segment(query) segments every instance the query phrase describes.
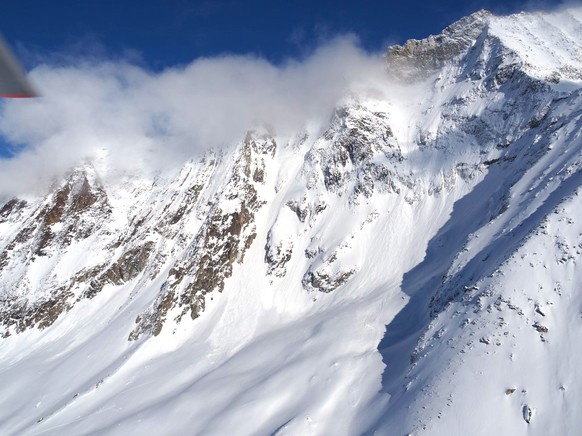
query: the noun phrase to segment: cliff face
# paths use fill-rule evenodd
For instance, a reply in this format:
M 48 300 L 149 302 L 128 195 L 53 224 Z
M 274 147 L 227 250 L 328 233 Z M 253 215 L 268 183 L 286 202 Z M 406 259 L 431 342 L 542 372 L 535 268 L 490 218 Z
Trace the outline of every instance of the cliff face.
M 582 424 L 577 416 L 582 365 L 573 345 L 581 337 L 578 261 L 582 250 L 579 195 L 582 156 L 582 118 L 580 8 L 555 14 L 525 14 L 497 18 L 482 10 L 453 24 L 441 34 L 388 50 L 388 80 L 397 79 L 390 95 L 380 98 L 352 94 L 342 99 L 326 125 L 288 137 L 254 129 L 232 147 L 210 152 L 152 180 L 134 175 L 110 184 L 103 182 L 90 163 L 80 164 L 44 198 L 13 199 L 0 206 L 0 324 L 4 354 L 0 358 L 0 382 L 9 394 L 0 400 L 0 426 L 6 434 L 27 434 L 59 428 L 71 433 L 120 433 L 275 434 L 448 433 L 464 428 L 503 433 L 567 433 Z M 499 416 L 484 426 L 482 416 Z M 538 60 L 528 55 L 531 51 L 544 54 Z M 568 23 L 556 37 L 560 22 Z
M 391 73 L 401 78 L 408 79 L 419 75 L 426 76 L 463 54 L 481 38 L 486 38 L 489 22 L 492 16 L 487 10 L 481 10 L 456 22 L 445 29 L 437 36 L 432 35 L 422 40 L 409 40 L 402 46 L 396 45 L 389 48 L 388 53 L 388 66 Z

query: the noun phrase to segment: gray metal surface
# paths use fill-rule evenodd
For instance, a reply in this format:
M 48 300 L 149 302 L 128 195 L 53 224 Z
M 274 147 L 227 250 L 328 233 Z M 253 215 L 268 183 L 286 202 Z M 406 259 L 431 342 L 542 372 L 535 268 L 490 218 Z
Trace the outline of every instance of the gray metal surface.
M 12 54 L 9 48 L 2 37 L 0 35 L 0 97 L 8 97 L 19 98 L 34 97 L 38 95 L 37 93 L 26 77 L 24 72 Z

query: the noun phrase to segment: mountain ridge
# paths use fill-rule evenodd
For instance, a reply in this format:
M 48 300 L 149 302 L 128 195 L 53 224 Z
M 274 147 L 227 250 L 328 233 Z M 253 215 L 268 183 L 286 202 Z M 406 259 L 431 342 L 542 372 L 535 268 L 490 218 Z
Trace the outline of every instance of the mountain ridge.
M 389 49 L 387 71 L 399 74 L 386 97 L 351 94 L 339 102 L 330 120 L 317 130 L 285 137 L 259 130 L 251 131 L 231 150 L 211 152 L 155 179 L 127 177 L 114 183 L 103 182 L 92 165 L 83 164 L 45 198 L 7 201 L 0 210 L 0 316 L 6 353 L 0 361 L 0 377 L 15 401 L 3 401 L 0 425 L 8 435 L 58 431 L 117 434 L 139 431 L 258 434 L 444 433 L 469 427 L 477 432 L 506 431 L 516 434 L 572 431 L 580 423 L 570 411 L 578 402 L 576 359 L 565 332 L 576 339 L 582 332 L 572 307 L 580 302 L 575 290 L 580 278 L 572 272 L 580 253 L 577 197 L 580 185 L 582 107 L 580 43 L 565 47 L 582 28 L 579 7 L 559 12 L 495 17 L 483 10 L 455 23 L 436 36 Z M 569 23 L 563 37 L 550 37 L 554 48 L 534 65 L 525 46 L 555 32 L 560 20 Z M 507 45 L 508 34 L 529 25 L 539 36 Z M 479 373 L 487 373 L 491 381 L 470 410 L 471 391 L 483 383 Z M 530 253 L 537 253 L 548 274 L 529 266 Z M 503 418 L 480 427 L 486 414 L 497 414 Z M 566 355 L 567 372 L 550 354 Z M 533 268 L 532 289 L 520 285 Z M 533 356 L 544 364 L 531 369 L 527 356 Z

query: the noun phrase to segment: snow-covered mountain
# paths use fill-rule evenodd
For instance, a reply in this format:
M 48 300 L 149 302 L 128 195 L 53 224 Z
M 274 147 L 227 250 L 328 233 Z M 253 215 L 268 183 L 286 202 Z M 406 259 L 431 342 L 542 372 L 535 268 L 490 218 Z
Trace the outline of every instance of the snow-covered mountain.
M 576 347 L 582 343 L 582 276 L 577 266 L 582 254 L 582 136 L 582 8 L 572 7 L 560 11 L 496 17 L 483 10 L 454 23 L 439 35 L 388 49 L 386 79 L 391 82 L 389 96 L 347 93 L 328 122 L 285 136 L 266 128 L 250 130 L 235 148 L 215 150 L 151 179 L 130 174 L 114 181 L 102 179 L 93 162 L 81 162 L 44 197 L 13 198 L 0 207 L 0 434 L 274 434 L 278 435 L 407 434 L 576 434 L 582 425 L 582 356 Z

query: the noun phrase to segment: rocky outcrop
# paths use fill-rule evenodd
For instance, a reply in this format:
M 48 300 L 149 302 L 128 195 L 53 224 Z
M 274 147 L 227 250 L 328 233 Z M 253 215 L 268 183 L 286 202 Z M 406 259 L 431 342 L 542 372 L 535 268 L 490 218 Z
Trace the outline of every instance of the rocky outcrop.
M 23 200 L 17 198 L 13 198 L 4 204 L 0 211 L 0 223 L 2 223 L 10 220 L 10 218 L 19 213 L 27 204 L 27 202 Z
M 77 170 L 46 199 L 36 202 L 13 199 L 0 207 L 0 224 L 11 229 L 0 235 L 0 273 L 3 320 L 26 319 L 22 324 L 5 321 L 3 325 L 44 325 L 83 298 L 93 298 L 104 289 L 127 286 L 133 296 L 156 280 L 159 293 L 150 297 L 151 307 L 139 316 L 131 337 L 135 339 L 143 333 L 158 334 L 168 319 L 179 321 L 187 315 L 195 319 L 204 309 L 207 294 L 222 291 L 256 239 L 264 249 L 264 265 L 271 284 L 284 277 L 302 285 L 305 291 L 331 292 L 349 281 L 359 270 L 346 253 L 357 245 L 325 238 L 326 228 L 317 228 L 340 207 L 355 211 L 361 206 L 373 210 L 375 200 L 401 200 L 411 205 L 428 195 L 434 197 L 460 183 L 473 184 L 488 171 L 498 171 L 520 160 L 535 162 L 548 148 L 548 140 L 533 138 L 535 147 L 514 145 L 528 131 L 552 135 L 563 122 L 552 108 L 563 97 L 550 93 L 551 85 L 528 76 L 512 52 L 492 35 L 489 13 L 481 11 L 457 22 L 438 35 L 389 49 L 388 68 L 402 75 L 430 72 L 445 66 L 434 87 L 425 88 L 439 98 L 437 105 L 418 99 L 418 113 L 408 132 L 397 139 L 392 127 L 393 103 L 351 95 L 343 99 L 316 137 L 301 131 L 285 150 L 300 155 L 296 173 L 282 175 L 274 187 L 277 207 L 270 227 L 257 235 L 256 216 L 269 196 L 271 169 L 280 170 L 284 162 L 271 163 L 277 147 L 272 137 L 251 132 L 234 151 L 210 152 L 202 160 L 188 162 L 173 176 L 160 175 L 129 192 L 121 195 L 127 204 L 114 210 L 94 170 L 87 165 Z M 91 259 L 76 262 L 72 272 L 65 279 L 56 273 L 64 256 L 83 257 L 82 241 L 93 238 Z M 464 293 L 460 285 L 438 290 L 432 304 L 437 311 Z M 506 212 L 510 183 L 494 192 L 501 200 L 489 213 L 488 220 Z M 26 272 L 46 263 L 41 281 L 29 280 Z M 444 162 L 441 168 L 418 168 L 414 162 Z M 295 276 L 289 277 L 290 264 L 297 258 L 303 261 Z M 296 177 L 294 188 L 283 192 L 291 177 Z M 518 114 L 529 114 L 525 123 Z M 448 75 L 449 65 L 458 69 Z M 108 226 L 115 219 L 122 224 Z
M 73 306 L 74 295 L 70 289 L 72 285 L 49 279 L 39 283 L 31 283 L 26 276 L 26 270 L 23 265 L 43 262 L 42 258 L 52 258 L 58 255 L 60 249 L 83 240 L 98 231 L 111 212 L 111 208 L 106 195 L 91 167 L 83 167 L 72 172 L 65 182 L 38 207 L 29 211 L 27 217 L 21 216 L 27 203 L 15 198 L 4 205 L 0 214 L 6 222 L 15 223 L 24 218 L 19 230 L 14 237 L 6 242 L 0 254 L 0 282 L 2 286 L 0 310 L 0 323 L 7 334 L 12 327 L 18 332 L 30 327 L 45 328 L 52 324 L 62 312 Z
M 402 46 L 397 45 L 390 47 L 387 58 L 389 72 L 395 77 L 406 80 L 424 77 L 440 68 L 447 62 L 467 51 L 475 42 L 486 28 L 488 19 L 491 15 L 487 10 L 481 10 L 454 23 L 448 27 L 440 34 L 435 36 L 431 35 L 423 40 L 410 39 Z
M 287 272 L 286 265 L 291 259 L 293 252 L 293 242 L 289 240 L 284 242 L 282 241 L 274 242 L 272 232 L 269 232 L 267 239 L 267 243 L 265 247 L 265 261 L 267 264 L 267 274 L 277 277 L 284 277 Z
M 88 298 L 92 298 L 108 284 L 119 285 L 123 284 L 133 279 L 146 269 L 148 265 L 154 249 L 154 243 L 150 241 L 142 245 L 125 251 L 118 259 L 108 266 L 104 265 L 84 271 L 76 277 L 74 283 L 87 282 L 88 286 L 81 297 Z
M 35 211 L 15 237 L 6 245 L 9 249 L 2 252 L 2 257 L 18 252 L 18 245 L 27 250 L 32 250 L 34 256 L 47 256 L 56 245 L 66 244 L 83 239 L 94 233 L 101 223 L 93 218 L 97 216 L 105 220 L 111 211 L 106 195 L 93 173 L 89 174 L 86 170 L 78 170 L 73 172 L 64 184 L 58 188 L 56 192 L 47 198 L 43 205 Z M 13 199 L 2 208 L 5 215 L 10 212 L 14 214 L 15 210 L 22 209 L 26 203 L 17 199 Z
M 0 315 L 1 325 L 3 329 L 1 336 L 6 337 L 11 335 L 11 331 L 19 333 L 29 328 L 37 327 L 43 329 L 51 326 L 63 312 L 70 309 L 73 305 L 71 301 L 73 294 L 69 292 L 59 289 L 54 292 L 48 298 L 31 303 L 25 298 L 3 298 L 0 302 Z
M 327 191 L 338 194 L 349 193 L 352 200 L 356 200 L 359 196 L 370 197 L 373 192 L 398 192 L 398 176 L 394 167 L 404 159 L 399 146 L 393 134 L 385 111 L 357 104 L 338 107 L 331 121 L 329 129 L 307 154 L 305 170 L 308 182 L 308 188 L 312 189 L 322 183 Z
M 327 293 L 332 292 L 347 282 L 350 277 L 355 273 L 355 270 L 332 272 L 328 272 L 317 270 L 316 271 L 308 270 L 304 276 L 302 282 L 304 288 L 309 291 L 317 291 Z
M 225 282 L 232 274 L 235 263 L 242 263 L 246 252 L 252 244 L 256 237 L 255 215 L 264 203 L 258 196 L 256 185 L 264 183 L 265 177 L 265 160 L 273 157 L 277 146 L 273 139 L 265 136 L 249 133 L 240 148 L 228 182 L 224 186 L 224 190 L 215 198 L 203 224 L 182 259 L 176 262 L 172 268 L 158 298 L 149 311 L 136 318 L 136 326 L 130 335 L 130 339 L 137 339 L 142 333 L 149 332 L 155 335 L 159 333 L 170 312 L 175 310 L 175 320 L 179 322 L 183 316 L 189 313 L 193 320 L 205 309 L 205 295 L 212 292 L 220 292 L 224 290 Z

